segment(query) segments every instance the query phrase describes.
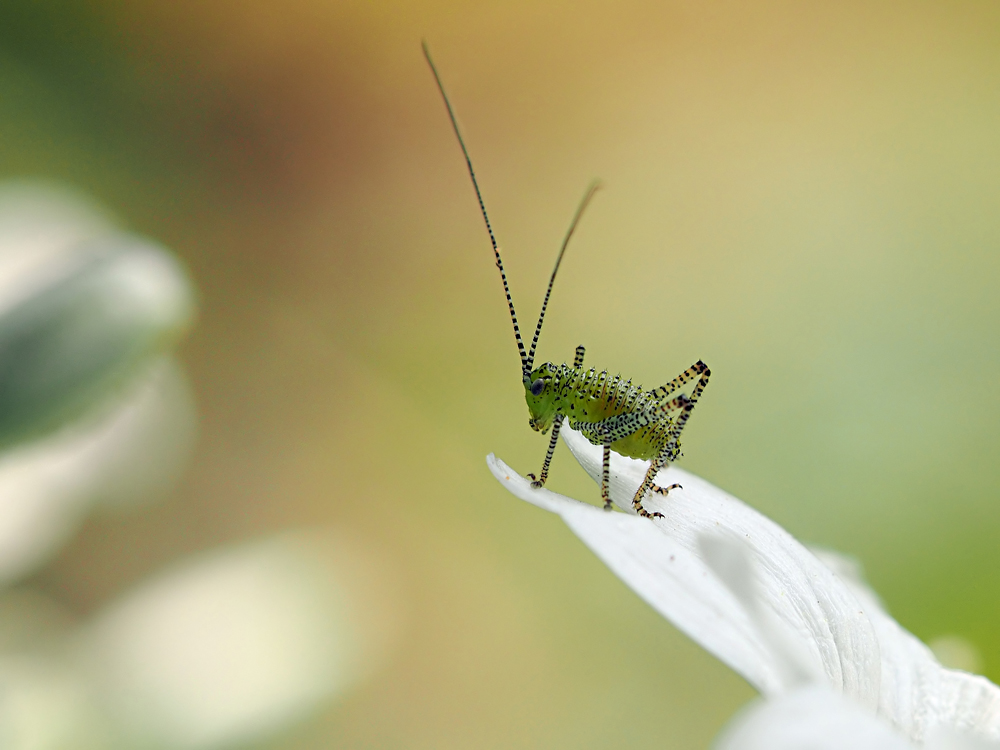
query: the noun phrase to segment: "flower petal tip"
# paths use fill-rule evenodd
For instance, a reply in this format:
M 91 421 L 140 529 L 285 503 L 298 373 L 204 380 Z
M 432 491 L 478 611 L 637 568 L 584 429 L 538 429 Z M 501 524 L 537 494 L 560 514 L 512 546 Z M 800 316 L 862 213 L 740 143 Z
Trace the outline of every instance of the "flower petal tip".
M 512 469 L 492 453 L 486 457 L 487 465 L 494 477 L 510 492 L 517 497 L 536 506 L 554 513 L 561 514 L 569 508 L 577 508 L 582 507 L 597 511 L 597 508 L 546 489 L 533 487 L 531 481 Z

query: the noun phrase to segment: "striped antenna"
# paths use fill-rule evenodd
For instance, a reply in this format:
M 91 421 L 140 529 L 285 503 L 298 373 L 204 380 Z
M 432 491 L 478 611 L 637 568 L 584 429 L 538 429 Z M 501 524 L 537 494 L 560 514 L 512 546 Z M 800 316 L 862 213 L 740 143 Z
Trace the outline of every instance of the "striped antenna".
M 469 154 L 465 145 L 454 113 L 438 72 L 431 58 L 426 41 L 422 41 L 422 46 L 424 55 L 431 69 L 447 109 L 450 120 L 466 161 L 467 166 L 495 255 L 497 266 L 500 272 L 514 330 L 517 345 L 522 364 L 522 370 L 525 375 L 529 374 L 531 370 L 530 364 L 531 360 L 527 357 L 518 324 L 507 279 L 502 262 L 498 245 L 491 226 Z M 536 331 L 536 341 L 538 335 Z
M 588 188 L 574 215 L 570 226 L 565 236 L 554 267 L 543 302 L 533 338 L 525 366 L 525 372 L 531 372 L 536 349 L 547 307 L 554 283 L 563 255 L 582 215 L 594 194 L 601 186 L 599 181 L 595 180 Z

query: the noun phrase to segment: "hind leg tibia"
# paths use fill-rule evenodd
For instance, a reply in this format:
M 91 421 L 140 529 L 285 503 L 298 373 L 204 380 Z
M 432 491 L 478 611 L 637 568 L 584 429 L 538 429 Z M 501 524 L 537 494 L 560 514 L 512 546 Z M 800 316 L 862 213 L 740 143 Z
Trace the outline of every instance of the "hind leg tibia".
M 661 401 L 673 394 L 685 385 L 698 377 L 700 387 L 696 387 L 697 395 L 692 394 L 692 400 L 696 401 L 704 387 L 710 375 L 710 369 L 700 360 L 671 381 L 649 392 L 650 396 L 657 401 Z
M 661 454 L 654 459 L 646 473 L 644 480 L 638 489 L 633 499 L 632 504 L 638 515 L 649 518 L 664 518 L 664 514 L 657 512 L 650 512 L 645 509 L 642 504 L 642 500 L 646 493 L 655 487 L 653 480 L 660 469 L 666 462 L 663 451 Z

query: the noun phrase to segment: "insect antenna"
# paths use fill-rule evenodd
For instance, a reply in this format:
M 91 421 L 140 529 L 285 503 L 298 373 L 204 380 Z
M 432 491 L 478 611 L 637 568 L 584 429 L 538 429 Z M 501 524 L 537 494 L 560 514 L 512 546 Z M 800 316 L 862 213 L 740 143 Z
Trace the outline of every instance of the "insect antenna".
M 532 367 L 536 349 L 547 307 L 557 273 L 564 253 L 582 215 L 594 194 L 601 186 L 600 182 L 595 180 L 588 188 L 575 213 L 563 241 L 553 270 L 543 302 L 533 338 L 525 365 L 525 372 L 530 372 Z
M 515 311 L 499 249 L 492 227 L 489 221 L 483 198 L 477 181 L 469 154 L 459 129 L 458 123 L 436 67 L 432 61 L 426 41 L 422 41 L 422 47 L 424 55 L 431 69 L 445 104 L 452 125 L 466 161 L 467 166 L 495 255 L 497 266 L 500 272 L 518 347 L 523 373 L 530 373 L 531 369 L 530 364 L 531 360 L 527 357 L 518 324 Z

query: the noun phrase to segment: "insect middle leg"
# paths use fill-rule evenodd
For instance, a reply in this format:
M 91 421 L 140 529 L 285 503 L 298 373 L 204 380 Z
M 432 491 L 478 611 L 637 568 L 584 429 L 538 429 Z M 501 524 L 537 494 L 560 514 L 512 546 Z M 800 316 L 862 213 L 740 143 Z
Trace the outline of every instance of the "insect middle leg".
M 612 511 L 612 505 L 610 497 L 610 455 L 611 451 L 610 442 L 610 438 L 605 437 L 603 448 L 602 480 L 601 487 L 602 498 L 604 502 L 604 511 Z
M 531 482 L 531 486 L 536 489 L 542 488 L 546 482 L 551 461 L 553 457 L 556 447 L 560 430 L 564 419 L 564 415 L 556 415 L 553 424 L 552 433 L 543 464 L 537 479 L 533 473 L 527 475 Z M 581 345 L 576 348 L 574 360 L 574 368 L 578 369 L 582 366 L 585 353 L 585 347 Z
M 603 446 L 601 493 L 605 509 L 610 510 L 612 505 L 610 495 L 610 460 L 611 446 L 615 441 L 624 439 L 650 423 L 656 417 L 648 411 L 636 411 L 616 415 L 603 420 L 591 422 L 573 422 L 572 426 L 582 432 L 592 444 Z M 643 516 L 661 515 L 647 513 L 639 504 L 636 510 Z

